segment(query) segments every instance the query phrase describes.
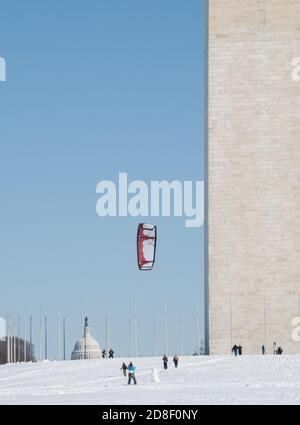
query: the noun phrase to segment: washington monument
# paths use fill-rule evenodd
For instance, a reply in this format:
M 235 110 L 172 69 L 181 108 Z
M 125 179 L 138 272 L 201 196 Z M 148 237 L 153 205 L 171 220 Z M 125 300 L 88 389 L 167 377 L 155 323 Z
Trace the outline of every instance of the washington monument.
M 211 354 L 229 354 L 233 344 L 242 345 L 244 354 L 260 353 L 263 344 L 270 354 L 274 342 L 282 346 L 285 354 L 300 353 L 300 343 L 292 338 L 292 320 L 300 314 L 300 69 L 300 0 L 208 0 L 208 46 L 207 163 L 207 217 L 208 222 L 207 243 L 208 249 L 207 272 L 207 351 Z

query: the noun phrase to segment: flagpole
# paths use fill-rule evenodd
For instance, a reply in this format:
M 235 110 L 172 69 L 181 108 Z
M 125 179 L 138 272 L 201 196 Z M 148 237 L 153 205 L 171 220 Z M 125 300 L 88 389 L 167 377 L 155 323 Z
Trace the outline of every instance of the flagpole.
M 29 334 L 30 340 L 30 361 L 34 360 L 33 359 L 33 355 L 32 340 L 32 315 L 30 315 L 30 336 Z
M 18 351 L 17 353 L 18 361 L 20 364 L 21 358 L 21 348 L 20 331 L 20 315 L 18 312 Z
M 16 316 L 14 311 L 13 320 L 13 325 L 14 333 L 13 331 L 14 345 L 14 362 L 15 364 L 17 360 L 16 353 Z
M 27 317 L 25 312 L 24 314 L 24 361 L 26 364 L 27 360 Z
M 47 340 L 47 318 L 45 315 L 44 321 L 45 329 L 44 333 L 45 337 L 44 341 L 45 345 L 45 360 L 49 359 L 48 358 L 48 354 L 47 349 L 48 351 Z
M 61 357 L 61 341 L 60 324 L 60 307 L 58 304 L 57 309 L 57 318 L 58 334 L 58 361 L 60 361 Z
M 197 331 L 197 354 L 200 355 L 200 325 L 199 320 L 200 322 L 199 317 L 199 305 L 197 302 L 196 311 L 196 317 L 197 325 L 196 323 Z
M 7 347 L 6 345 L 7 351 L 7 363 L 10 363 L 10 331 L 9 326 L 10 328 L 10 324 L 9 311 L 7 314 L 6 331 L 6 335 Z
M 109 306 L 107 302 L 106 313 L 106 357 L 108 360 L 109 356 L 109 349 L 110 351 L 109 344 L 109 336 L 110 338 L 109 331 Z
M 65 362 L 66 359 L 66 348 L 65 333 L 65 317 L 63 317 L 63 358 Z
M 10 312 L 10 339 L 9 337 L 10 343 L 10 363 L 13 363 L 13 323 L 12 312 Z
M 43 360 L 42 359 L 42 314 L 41 305 L 40 307 L 40 312 L 39 329 L 39 361 Z

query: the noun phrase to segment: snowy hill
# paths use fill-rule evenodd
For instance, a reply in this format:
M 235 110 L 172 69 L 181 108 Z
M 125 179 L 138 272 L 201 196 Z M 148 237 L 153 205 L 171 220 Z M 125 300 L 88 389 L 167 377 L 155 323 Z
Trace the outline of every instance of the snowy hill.
M 229 357 L 184 357 L 180 359 L 179 368 L 175 369 L 171 360 L 167 371 L 162 370 L 161 358 L 143 358 L 133 359 L 137 368 L 136 374 L 139 385 L 128 387 L 126 379 L 121 374 L 120 368 L 123 360 L 128 363 L 128 359 L 52 362 L 42 362 L 34 364 L 15 364 L 0 366 L 0 404 L 300 404 L 300 356 L 244 356 L 239 358 Z M 151 382 L 152 368 L 157 368 L 160 382 Z

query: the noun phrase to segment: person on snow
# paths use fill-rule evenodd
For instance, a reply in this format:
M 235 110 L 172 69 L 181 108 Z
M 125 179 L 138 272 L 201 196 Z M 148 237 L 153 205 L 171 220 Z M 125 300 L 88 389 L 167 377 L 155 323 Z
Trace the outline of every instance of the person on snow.
M 242 353 L 242 347 L 240 344 L 238 347 L 238 353 L 241 357 Z
M 168 358 L 165 354 L 162 359 L 163 360 L 163 364 L 165 371 L 168 367 Z
M 114 352 L 111 348 L 109 351 L 109 358 L 114 358 Z
M 178 366 L 179 359 L 177 355 L 175 355 L 173 359 L 174 365 L 176 369 Z
M 280 355 L 282 355 L 283 351 L 282 347 L 280 345 L 277 350 L 277 354 Z
M 265 347 L 263 344 L 261 348 L 262 350 L 262 355 L 265 355 Z
M 235 344 L 232 348 L 232 354 L 233 352 L 236 357 L 238 354 L 238 346 Z
M 127 375 L 127 369 L 128 369 L 126 364 L 123 362 L 121 369 L 123 373 L 124 377 L 128 376 Z
M 102 358 L 105 358 L 106 357 L 106 353 L 105 348 L 102 352 Z
M 273 354 L 276 355 L 277 355 L 277 347 L 276 342 L 274 342 L 273 347 Z
M 135 371 L 136 369 L 133 365 L 131 361 L 128 366 L 128 385 L 132 384 L 131 383 L 131 379 L 133 379 L 134 383 L 135 386 L 137 383 L 135 375 Z

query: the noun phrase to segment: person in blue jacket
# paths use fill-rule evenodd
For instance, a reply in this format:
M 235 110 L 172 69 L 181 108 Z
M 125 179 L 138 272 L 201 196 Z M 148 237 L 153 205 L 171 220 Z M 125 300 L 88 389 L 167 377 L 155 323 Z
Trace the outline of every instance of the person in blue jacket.
M 133 379 L 134 383 L 135 386 L 137 383 L 135 375 L 135 369 L 136 371 L 135 365 L 134 367 L 131 361 L 128 366 L 128 385 L 132 384 L 131 383 L 131 379 Z

